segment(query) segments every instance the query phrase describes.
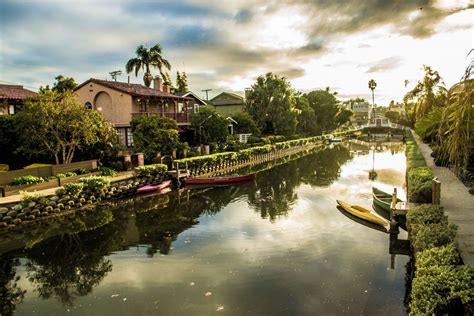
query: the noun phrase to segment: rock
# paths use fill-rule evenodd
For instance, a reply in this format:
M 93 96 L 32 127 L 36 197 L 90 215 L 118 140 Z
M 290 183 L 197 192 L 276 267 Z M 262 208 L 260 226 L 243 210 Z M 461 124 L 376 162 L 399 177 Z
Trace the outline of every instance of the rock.
M 33 208 L 36 206 L 36 202 L 31 201 L 33 202 L 28 203 L 28 207 Z
M 6 214 L 7 212 L 8 214 L 9 209 L 6 207 L 0 207 L 0 216 L 2 216 Z
M 56 202 L 60 199 L 59 198 L 58 196 L 54 196 L 50 198 L 50 201 Z
M 11 221 L 12 219 L 12 217 L 8 216 L 4 216 L 2 219 L 2 221 L 7 222 L 7 223 Z
M 22 220 L 18 218 L 15 219 L 11 222 L 15 225 L 21 224 Z
M 24 213 L 19 213 L 19 215 L 18 213 L 16 217 L 22 219 L 26 217 L 28 215 Z
M 28 214 L 27 219 L 31 221 L 35 220 L 35 216 L 33 215 L 29 215 Z
M 13 210 L 11 211 L 10 211 L 5 215 L 11 217 L 12 217 L 12 218 L 16 216 L 17 214 L 17 212 Z
M 21 211 L 21 213 L 25 214 L 29 214 L 31 212 L 31 208 L 27 207 L 25 209 L 24 207 Z
M 50 201 L 48 204 L 48 206 L 55 207 L 57 205 L 56 201 Z
M 0 222 L 0 228 L 4 228 L 8 226 L 9 225 L 5 222 Z
M 23 208 L 21 204 L 16 204 L 18 205 L 13 206 L 11 209 L 15 211 L 19 211 Z
M 40 210 L 36 209 L 32 211 L 31 214 L 31 215 L 38 216 L 40 215 Z

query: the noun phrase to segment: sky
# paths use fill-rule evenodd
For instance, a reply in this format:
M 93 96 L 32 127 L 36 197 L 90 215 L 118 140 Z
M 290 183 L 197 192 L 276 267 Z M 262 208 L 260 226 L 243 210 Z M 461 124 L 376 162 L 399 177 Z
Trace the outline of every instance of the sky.
M 232 91 L 240 94 L 254 83 L 258 76 L 271 72 L 284 76 L 290 81 L 293 88 L 303 92 L 329 87 L 343 100 L 356 97 L 371 99 L 368 81 L 373 78 L 377 83 L 375 103 L 386 106 L 391 100 L 399 101 L 423 76 L 422 65 L 426 64 L 439 72 L 448 88 L 459 81 L 474 54 L 467 56 L 474 47 L 474 3 L 468 0 L 392 0 L 252 0 L 195 0 L 173 1 L 74 0 L 50 1 L 0 0 L 0 83 L 20 84 L 31 90 L 37 90 L 41 85 L 52 84 L 57 75 L 72 76 L 79 84 L 90 78 L 111 79 L 109 72 L 122 69 L 118 81 L 127 81 L 125 63 L 134 56 L 137 45 L 151 47 L 158 42 L 162 47 L 164 57 L 172 63 L 171 75 L 174 81 L 176 71 L 186 71 L 191 91 L 205 99 L 204 89 L 211 89 L 209 99 L 223 91 Z M 130 74 L 130 82 L 142 83 L 143 72 L 136 77 L 134 73 Z M 151 74 L 160 74 L 155 68 Z

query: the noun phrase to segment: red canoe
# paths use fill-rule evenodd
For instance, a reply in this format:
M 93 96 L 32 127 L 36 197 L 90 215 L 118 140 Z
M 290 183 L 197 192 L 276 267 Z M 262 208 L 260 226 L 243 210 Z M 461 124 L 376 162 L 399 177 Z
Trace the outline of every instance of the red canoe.
M 142 187 L 137 190 L 138 193 L 146 193 L 158 191 L 163 189 L 167 187 L 171 184 L 171 180 L 167 180 L 169 181 L 164 181 L 161 183 L 157 185 L 147 185 Z
M 184 179 L 185 183 L 188 184 L 211 184 L 209 185 L 218 184 L 229 184 L 241 182 L 251 181 L 255 179 L 257 174 L 253 173 L 255 174 L 243 175 L 233 175 L 213 177 L 205 177 L 207 178 L 202 177 L 188 178 Z

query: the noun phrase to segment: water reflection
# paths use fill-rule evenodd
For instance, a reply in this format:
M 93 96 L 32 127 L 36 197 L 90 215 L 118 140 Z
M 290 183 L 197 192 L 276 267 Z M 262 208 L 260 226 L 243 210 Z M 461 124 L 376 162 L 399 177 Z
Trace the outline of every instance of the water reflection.
M 7 293 L 0 303 L 13 302 L 10 306 L 21 314 L 28 314 L 33 310 L 43 314 L 64 313 L 62 306 L 82 306 L 77 314 L 152 314 L 158 306 L 158 314 L 187 315 L 208 315 L 222 305 L 227 313 L 238 315 L 287 314 L 291 313 L 310 314 L 314 312 L 337 314 L 350 308 L 357 313 L 373 314 L 377 307 L 365 305 L 360 287 L 389 294 L 398 277 L 386 275 L 385 255 L 388 251 L 387 236 L 352 224 L 335 209 L 335 195 L 350 194 L 352 185 L 361 186 L 358 174 L 365 168 L 364 156 L 355 162 L 349 148 L 339 145 L 280 165 L 274 162 L 259 167 L 264 169 L 278 165 L 258 174 L 256 182 L 234 187 L 184 189 L 164 195 L 131 198 L 99 209 L 93 214 L 77 218 L 64 229 L 53 225 L 21 239 L 21 247 L 0 247 L 1 263 L 6 274 L 2 276 L 0 293 Z M 395 306 L 398 314 L 397 296 L 387 298 L 374 294 L 374 300 L 385 306 Z M 122 309 L 113 297 L 116 293 L 127 296 L 128 309 Z M 14 284 L 17 276 L 22 277 L 23 283 Z M 208 292 L 214 293 L 210 297 L 204 296 Z

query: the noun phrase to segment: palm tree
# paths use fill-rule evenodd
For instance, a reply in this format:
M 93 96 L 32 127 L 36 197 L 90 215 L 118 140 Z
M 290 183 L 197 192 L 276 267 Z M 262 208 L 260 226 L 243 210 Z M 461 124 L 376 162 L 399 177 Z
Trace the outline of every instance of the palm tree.
M 169 77 L 166 72 L 163 68 L 170 70 L 171 66 L 168 60 L 164 59 L 162 55 L 162 50 L 160 45 L 158 43 L 148 50 L 145 46 L 141 45 L 137 47 L 136 52 L 137 57 L 129 60 L 125 67 L 128 74 L 134 71 L 136 76 L 138 76 L 138 73 L 141 69 L 146 71 L 145 72 L 143 79 L 146 86 L 150 87 L 153 77 L 150 71 L 150 66 L 156 67 L 159 69 L 161 76 L 166 83 Z
M 368 86 L 370 90 L 371 88 L 372 92 L 372 98 L 373 104 L 372 102 L 373 110 L 371 111 L 375 111 L 374 96 L 374 91 L 377 85 L 376 81 L 372 79 L 370 81 L 369 79 Z M 369 117 L 370 119 L 370 114 Z

